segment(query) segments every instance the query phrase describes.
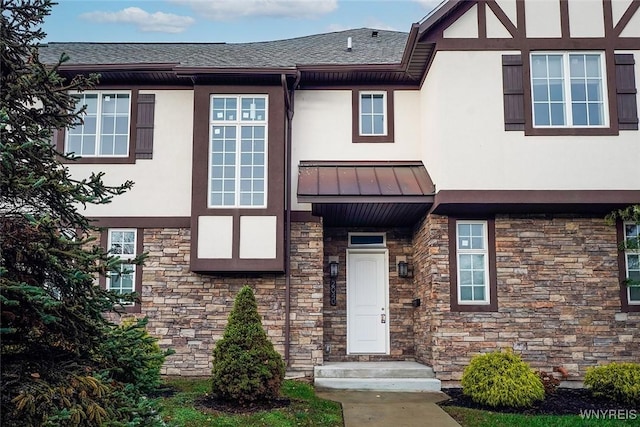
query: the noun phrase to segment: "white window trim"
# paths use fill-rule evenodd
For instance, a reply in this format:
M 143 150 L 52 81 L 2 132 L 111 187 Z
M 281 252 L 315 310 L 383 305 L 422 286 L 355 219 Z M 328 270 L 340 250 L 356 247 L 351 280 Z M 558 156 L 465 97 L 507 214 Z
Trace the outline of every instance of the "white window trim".
M 626 226 L 636 224 L 633 222 L 623 222 L 623 234 L 625 245 L 624 257 L 625 263 L 625 278 L 628 279 L 629 275 L 628 254 L 640 254 L 640 249 L 627 249 L 626 246 L 627 237 L 626 232 Z M 631 300 L 631 290 L 628 285 L 626 290 L 627 294 L 627 305 L 640 305 L 640 300 Z
M 386 248 L 386 233 L 380 233 L 358 232 L 348 232 L 348 247 L 353 248 Z M 353 236 L 382 236 L 382 243 L 378 244 L 377 243 L 371 244 L 351 244 L 351 240 Z
M 209 99 L 209 123 L 208 162 L 207 179 L 208 183 L 207 188 L 207 206 L 211 209 L 263 209 L 267 207 L 268 189 L 268 145 L 269 115 L 268 117 L 269 103 L 269 96 L 266 94 L 212 94 Z M 241 143 L 240 130 L 243 125 L 264 125 L 265 130 L 264 145 L 265 168 L 264 173 L 264 196 L 262 205 L 240 205 L 240 158 L 241 154 L 240 143 Z M 212 151 L 212 137 L 211 133 L 214 126 L 236 126 L 236 159 L 235 164 L 236 168 L 235 185 L 235 205 L 213 205 L 211 202 L 211 191 Z M 240 113 L 241 109 L 241 98 L 265 98 L 265 116 L 264 120 L 241 121 L 240 114 L 236 114 L 236 120 L 216 120 L 213 116 L 213 98 L 237 98 L 237 112 Z
M 96 154 L 91 155 L 76 153 L 74 155 L 84 158 L 128 158 L 131 146 L 131 128 L 132 106 L 132 91 L 128 90 L 88 90 L 83 92 L 77 92 L 76 95 L 97 94 L 98 98 L 96 117 Z M 129 105 L 127 129 L 127 141 L 126 154 L 100 154 L 101 136 L 101 131 L 102 105 L 101 98 L 104 93 L 113 94 L 129 94 Z M 64 152 L 68 154 L 70 132 L 65 132 Z M 82 108 L 82 105 L 77 106 Z
M 136 250 L 138 241 L 137 228 L 108 228 L 108 240 L 107 247 L 108 251 L 111 251 L 112 243 L 112 233 L 117 232 L 134 232 L 134 254 L 112 254 L 125 261 L 129 260 L 133 260 L 137 255 Z M 131 273 L 127 273 L 132 275 L 132 292 L 135 292 L 137 283 L 136 282 L 136 264 L 130 264 Z M 106 278 L 106 289 L 111 291 L 111 275 L 107 273 Z M 132 302 L 119 302 L 123 306 L 131 306 L 136 305 Z
M 359 111 L 358 120 L 359 136 L 364 137 L 371 137 L 388 136 L 388 122 L 387 99 L 388 94 L 387 91 L 359 91 L 358 96 L 358 105 Z M 364 134 L 362 130 L 362 117 L 363 113 L 362 104 L 362 95 L 382 95 L 383 97 L 382 101 L 383 107 L 383 133 L 376 133 Z
M 529 65 L 533 63 L 533 57 L 537 55 L 562 55 L 563 59 L 563 68 L 564 102 L 566 125 L 539 125 L 535 124 L 535 106 L 533 92 L 533 72 L 530 65 L 530 80 L 529 82 L 531 94 L 531 119 L 534 128 L 547 129 L 557 129 L 565 128 L 572 129 L 576 128 L 581 129 L 586 129 L 609 128 L 610 124 L 609 109 L 608 86 L 606 63 L 606 58 L 603 51 L 584 51 L 577 50 L 573 51 L 536 51 L 530 53 L 530 60 Z M 603 125 L 573 125 L 573 117 L 571 91 L 571 81 L 569 57 L 572 54 L 600 55 L 603 107 Z
M 490 305 L 490 300 L 489 266 L 488 228 L 488 221 L 457 220 L 455 224 L 456 248 L 456 275 L 457 297 L 459 305 Z M 475 300 L 467 301 L 461 299 L 460 266 L 460 254 L 480 254 L 484 255 L 484 274 L 485 300 Z M 461 249 L 459 245 L 458 224 L 479 224 L 483 226 L 483 243 L 484 249 Z

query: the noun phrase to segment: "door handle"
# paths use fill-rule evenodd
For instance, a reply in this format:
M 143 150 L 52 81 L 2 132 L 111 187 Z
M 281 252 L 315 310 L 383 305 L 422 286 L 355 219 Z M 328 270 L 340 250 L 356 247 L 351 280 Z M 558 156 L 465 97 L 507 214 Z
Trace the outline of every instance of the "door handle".
M 386 323 L 386 316 L 383 312 L 383 314 L 381 314 L 381 323 L 384 323 L 382 324 Z

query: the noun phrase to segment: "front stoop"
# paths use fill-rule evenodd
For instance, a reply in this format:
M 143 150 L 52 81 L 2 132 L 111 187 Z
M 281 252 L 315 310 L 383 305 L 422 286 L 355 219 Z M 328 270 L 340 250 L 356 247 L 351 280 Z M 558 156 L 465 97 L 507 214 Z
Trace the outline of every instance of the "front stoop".
M 433 368 L 416 362 L 406 361 L 390 362 L 328 362 L 323 365 L 314 367 L 314 385 L 319 388 L 334 389 L 367 390 L 409 392 L 426 392 L 441 391 L 441 381 L 435 378 Z

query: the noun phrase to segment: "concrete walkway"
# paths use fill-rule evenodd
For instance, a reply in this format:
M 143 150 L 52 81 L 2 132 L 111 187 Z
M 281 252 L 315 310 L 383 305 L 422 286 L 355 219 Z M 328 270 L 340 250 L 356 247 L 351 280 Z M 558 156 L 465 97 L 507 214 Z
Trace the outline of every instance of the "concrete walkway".
M 340 402 L 343 408 L 345 427 L 445 427 L 459 427 L 461 426 L 435 403 L 447 399 L 443 393 L 435 392 L 408 393 L 402 392 L 385 392 L 323 389 L 317 391 L 317 395 L 324 399 Z

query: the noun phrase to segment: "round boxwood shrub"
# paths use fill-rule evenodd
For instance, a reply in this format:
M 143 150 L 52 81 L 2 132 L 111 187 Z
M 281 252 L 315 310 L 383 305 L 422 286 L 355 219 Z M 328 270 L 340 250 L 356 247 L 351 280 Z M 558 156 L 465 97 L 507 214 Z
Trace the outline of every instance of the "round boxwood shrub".
M 463 393 L 469 396 L 477 403 L 495 407 L 501 406 L 516 407 L 529 407 L 536 401 L 544 399 L 545 394 L 543 384 L 539 377 L 519 356 L 509 352 L 493 352 L 474 357 L 464 371 L 462 378 Z
M 609 398 L 619 402 L 636 406 L 640 405 L 640 364 L 634 363 L 618 363 L 614 362 L 607 365 L 592 367 L 587 370 L 584 380 L 585 386 L 593 392 L 593 396 Z
M 260 317 L 257 310 L 257 304 L 251 287 L 245 285 L 240 291 L 237 296 L 222 339 L 217 342 L 213 352 L 212 389 L 213 396 L 220 399 L 237 401 L 241 404 L 254 401 L 269 400 L 278 397 L 285 372 L 285 368 L 282 358 L 268 338 L 262 326 Z

